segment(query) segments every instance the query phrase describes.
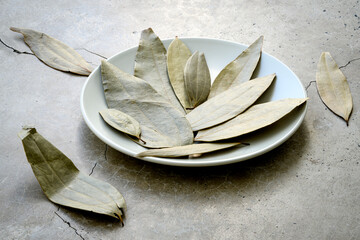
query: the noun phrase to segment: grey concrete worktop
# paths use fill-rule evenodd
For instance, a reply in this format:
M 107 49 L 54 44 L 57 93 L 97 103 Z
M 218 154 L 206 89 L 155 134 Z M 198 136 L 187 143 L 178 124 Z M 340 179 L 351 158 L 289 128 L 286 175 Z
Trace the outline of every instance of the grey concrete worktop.
M 241 163 L 211 168 L 184 168 L 156 165 L 131 158 L 108 147 L 91 132 L 83 120 L 80 110 L 80 92 L 86 78 L 57 71 L 45 65 L 32 55 L 18 54 L 0 44 L 0 100 L 1 104 L 0 157 L 0 239 L 360 239 L 360 111 L 360 4 L 358 0 L 340 1 L 291 1 L 279 0 L 259 1 L 129 1 L 82 1 L 78 0 L 50 1 L 1 0 L 0 37 L 4 42 L 21 51 L 29 51 L 20 35 L 9 30 L 10 26 L 29 28 L 44 32 L 66 43 L 76 49 L 94 66 L 99 64 L 101 58 L 84 50 L 84 48 L 107 57 L 138 44 L 141 30 L 150 27 L 163 39 L 176 36 L 217 38 L 249 44 L 262 34 L 265 38 L 263 50 L 287 64 L 299 77 L 307 90 L 310 100 L 305 120 L 297 132 L 283 145 L 264 155 Z M 123 229 L 116 221 L 100 216 L 55 205 L 45 197 L 27 161 L 17 132 L 26 124 L 35 125 L 38 131 L 68 156 L 80 170 L 112 184 L 124 195 L 128 207 L 127 218 Z M 320 100 L 314 82 L 317 62 L 322 51 L 330 52 L 348 79 L 354 102 L 354 108 L 348 128 L 343 120 L 333 114 Z

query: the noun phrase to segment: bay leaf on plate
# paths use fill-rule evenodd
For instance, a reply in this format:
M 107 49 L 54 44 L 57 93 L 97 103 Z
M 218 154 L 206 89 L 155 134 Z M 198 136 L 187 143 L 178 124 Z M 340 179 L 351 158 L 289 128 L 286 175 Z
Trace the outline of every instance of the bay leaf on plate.
M 105 109 L 99 112 L 102 117 L 106 123 L 110 125 L 112 127 L 120 131 L 140 139 L 141 131 L 140 125 L 139 122 L 127 114 L 123 112 L 116 109 Z
M 193 140 L 193 133 L 190 125 L 182 112 L 175 108 L 146 81 L 136 77 L 121 70 L 112 64 L 102 60 L 101 69 L 102 79 L 106 101 L 109 108 L 117 109 L 127 114 L 140 123 L 141 133 L 141 139 L 145 142 L 134 140 L 139 144 L 149 148 L 154 148 L 169 147 L 192 144 Z
M 253 73 L 258 63 L 260 58 L 263 41 L 263 36 L 261 36 L 245 50 L 234 60 L 227 65 L 218 75 L 212 84 L 209 96 L 209 99 L 226 90 L 231 87 L 244 82 L 250 80 Z
M 29 163 L 43 191 L 49 200 L 58 204 L 69 207 L 93 212 L 110 216 L 118 219 L 122 222 L 125 215 L 126 207 L 125 201 L 122 195 L 110 184 L 87 175 L 79 171 L 70 159 L 38 133 L 35 128 L 26 127 L 18 134 L 22 140 L 23 146 Z
M 137 157 L 147 157 L 151 156 L 158 157 L 177 157 L 191 155 L 196 156 L 200 156 L 201 154 L 220 150 L 232 147 L 240 144 L 239 142 L 236 142 L 232 143 L 204 143 L 194 144 L 182 146 L 173 147 L 169 148 L 155 149 L 148 150 L 137 154 Z
M 177 36 L 170 44 L 168 48 L 167 55 L 167 66 L 169 78 L 174 91 L 177 97 L 184 108 L 185 109 L 191 108 L 189 103 L 188 96 L 185 89 L 184 73 L 184 69 L 187 61 L 190 57 L 192 55 L 190 50 Z
M 134 76 L 142 79 L 148 82 L 155 90 L 172 104 L 176 108 L 186 114 L 181 104 L 177 98 L 171 85 L 167 72 L 167 53 L 165 48 L 162 42 L 159 38 L 153 31 L 151 28 L 149 28 L 142 31 L 140 40 L 135 59 Z
M 210 72 L 205 58 L 204 53 L 199 53 L 197 50 L 187 61 L 184 70 L 185 89 L 189 100 L 190 108 L 194 108 L 206 101 L 209 94 L 211 85 L 211 81 Z
M 267 76 L 254 79 L 231 88 L 209 99 L 186 115 L 186 117 L 192 127 L 193 131 L 197 131 L 203 129 L 211 127 L 226 121 L 234 117 L 244 111 L 254 103 L 265 91 L 271 84 L 276 74 L 272 74 Z
M 345 77 L 334 60 L 331 56 L 329 52 L 322 52 L 317 68 L 316 77 L 316 81 L 318 92 L 322 100 L 334 113 L 343 118 L 348 125 L 349 118 L 353 108 L 353 104 L 352 97 L 348 83 Z
M 55 69 L 66 72 L 69 72 L 81 75 L 88 76 L 92 72 L 92 68 L 84 59 L 84 58 L 73 49 L 62 42 L 46 34 L 29 29 L 26 29 L 11 27 L 10 30 L 20 33 L 24 36 L 24 40 L 34 54 L 38 58 L 47 65 Z
M 280 119 L 307 100 L 307 98 L 290 98 L 259 104 L 255 105 L 251 107 L 247 110 L 236 117 L 226 122 L 214 127 L 199 131 L 195 139 L 197 141 L 201 141 L 208 142 L 232 138 L 235 137 L 240 136 L 244 134 L 249 133 L 267 126 L 275 122 Z

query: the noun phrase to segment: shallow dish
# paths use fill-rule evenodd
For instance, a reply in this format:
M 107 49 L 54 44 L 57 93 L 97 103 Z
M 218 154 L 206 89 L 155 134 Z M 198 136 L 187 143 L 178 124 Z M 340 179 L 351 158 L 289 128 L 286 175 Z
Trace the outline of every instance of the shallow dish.
M 265 128 L 244 136 L 243 141 L 249 143 L 249 146 L 241 147 L 236 147 L 212 153 L 205 154 L 199 158 L 189 159 L 187 157 L 179 158 L 167 158 L 147 157 L 139 159 L 151 162 L 168 165 L 181 166 L 213 166 L 233 163 L 256 157 L 269 151 L 275 148 L 287 140 L 298 129 L 304 118 L 306 112 L 307 104 L 303 104 L 285 117 L 271 126 Z M 85 122 L 95 135 L 108 145 L 117 150 L 133 157 L 146 149 L 130 140 L 130 138 L 107 125 L 100 116 L 99 112 L 107 107 L 102 85 L 100 67 L 97 67 L 90 75 L 84 84 L 81 95 L 81 109 Z M 301 82 L 298 78 L 287 66 L 277 59 L 268 54 L 263 52 L 258 66 L 254 73 L 253 77 L 264 76 L 272 73 L 276 73 L 276 78 L 273 84 L 256 103 L 271 101 L 286 98 L 302 98 L 306 97 L 306 92 Z M 203 38 L 183 38 L 182 40 L 190 49 L 193 52 L 197 50 L 204 53 L 210 70 L 212 81 L 223 68 L 240 54 L 247 46 L 237 43 L 222 40 Z M 133 74 L 134 62 L 137 46 L 117 54 L 107 60 L 124 71 Z M 171 40 L 164 40 L 163 42 L 166 48 L 170 45 Z

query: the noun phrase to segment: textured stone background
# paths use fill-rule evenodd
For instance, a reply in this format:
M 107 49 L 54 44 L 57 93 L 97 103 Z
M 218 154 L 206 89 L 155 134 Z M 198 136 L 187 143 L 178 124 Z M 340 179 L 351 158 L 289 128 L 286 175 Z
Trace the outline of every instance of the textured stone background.
M 308 92 L 310 98 L 308 112 L 300 129 L 285 143 L 271 152 L 251 160 L 227 166 L 194 169 L 164 166 L 148 163 L 128 157 L 108 147 L 95 136 L 84 123 L 80 110 L 80 92 L 86 78 L 53 70 L 31 55 L 17 54 L 0 44 L 0 103 L 1 121 L 0 140 L 0 239 L 154 239 L 360 239 L 360 138 L 359 134 L 360 120 L 359 104 L 360 92 L 360 1 L 288 1 L 282 0 L 256 1 L 114 1 L 82 1 L 78 0 L 50 1 L 1 0 L 0 39 L 21 51 L 29 51 L 21 36 L 8 30 L 10 26 L 29 28 L 44 32 L 59 39 L 78 50 L 94 66 L 99 64 L 100 58 L 83 50 L 85 48 L 108 57 L 137 44 L 141 30 L 150 27 L 163 39 L 177 36 L 219 38 L 249 44 L 261 35 L 265 36 L 263 50 L 284 62 L 298 75 Z M 111 219 L 58 206 L 48 201 L 38 184 L 26 159 L 21 143 L 16 134 L 25 123 L 35 125 L 40 133 L 71 158 L 81 171 L 111 183 L 124 195 L 128 205 L 127 219 L 124 228 Z M 329 51 L 347 77 L 353 95 L 354 107 L 349 126 L 324 106 L 318 96 L 314 82 L 317 62 L 322 51 Z

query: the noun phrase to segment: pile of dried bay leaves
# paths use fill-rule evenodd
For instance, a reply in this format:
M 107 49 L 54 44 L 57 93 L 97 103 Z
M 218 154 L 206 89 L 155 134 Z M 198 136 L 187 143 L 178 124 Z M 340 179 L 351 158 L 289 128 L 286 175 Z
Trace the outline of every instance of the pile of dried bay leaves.
M 211 85 L 210 73 L 204 54 L 197 51 L 192 53 L 180 39 L 176 38 L 172 41 L 167 51 L 158 36 L 150 28 L 142 31 L 139 46 L 135 58 L 134 75 L 125 72 L 106 61 L 102 61 L 101 66 L 102 81 L 106 100 L 109 109 L 105 109 L 99 113 L 110 126 L 131 136 L 134 141 L 143 146 L 152 149 L 139 153 L 138 157 L 154 156 L 167 157 L 192 156 L 227 148 L 240 144 L 238 141 L 230 141 L 235 137 L 260 129 L 275 122 L 306 101 L 306 98 L 284 99 L 276 101 L 253 105 L 272 83 L 275 78 L 275 74 L 253 79 L 251 77 L 260 59 L 263 37 L 259 38 L 221 71 Z

